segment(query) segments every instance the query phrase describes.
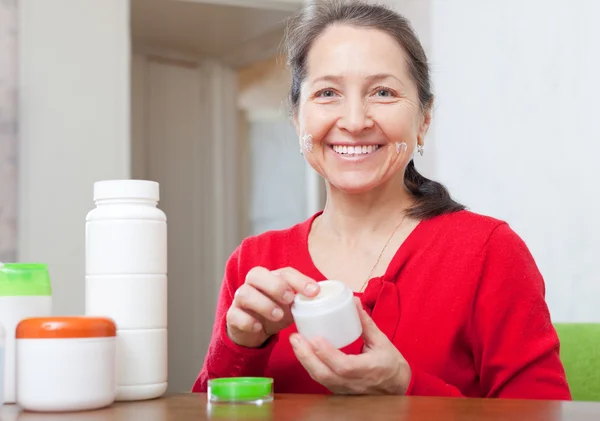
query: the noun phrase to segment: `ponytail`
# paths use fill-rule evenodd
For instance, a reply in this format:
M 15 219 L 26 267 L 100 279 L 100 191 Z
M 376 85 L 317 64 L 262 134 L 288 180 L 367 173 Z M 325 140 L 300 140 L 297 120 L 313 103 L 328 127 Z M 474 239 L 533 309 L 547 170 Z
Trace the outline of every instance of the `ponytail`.
M 445 186 L 438 182 L 429 179 L 420 174 L 417 170 L 412 159 L 406 167 L 404 179 L 405 186 L 415 199 L 415 205 L 408 209 L 407 216 L 419 219 L 426 219 L 448 213 L 464 210 L 465 206 L 453 200 Z

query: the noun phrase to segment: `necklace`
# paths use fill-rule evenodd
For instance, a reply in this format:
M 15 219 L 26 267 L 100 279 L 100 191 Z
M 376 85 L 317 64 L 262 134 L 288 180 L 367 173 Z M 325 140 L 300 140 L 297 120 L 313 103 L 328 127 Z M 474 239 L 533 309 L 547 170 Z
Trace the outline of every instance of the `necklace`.
M 378 265 L 383 254 L 392 238 L 393 238 L 395 234 L 404 221 L 406 217 L 406 214 L 403 214 L 403 216 L 399 223 L 394 229 L 388 239 L 381 251 L 375 263 L 371 269 L 366 279 L 360 289 L 359 292 L 363 292 L 364 289 L 368 283 L 374 271 Z
M 358 292 L 362 292 L 368 283 L 374 271 L 378 265 L 389 243 L 406 218 L 406 214 L 404 213 L 400 221 L 396 226 L 389 237 L 381 251 L 375 263 L 371 269 L 366 279 Z M 314 229 L 315 231 L 320 223 L 321 218 L 318 218 L 315 224 Z

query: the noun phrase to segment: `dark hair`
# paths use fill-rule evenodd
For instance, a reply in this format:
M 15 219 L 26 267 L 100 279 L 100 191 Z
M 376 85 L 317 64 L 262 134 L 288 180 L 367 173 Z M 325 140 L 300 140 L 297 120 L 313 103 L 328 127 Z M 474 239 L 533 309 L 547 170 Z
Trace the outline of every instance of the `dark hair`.
M 292 111 L 296 112 L 299 104 L 301 85 L 306 76 L 306 61 L 308 53 L 314 41 L 325 29 L 335 24 L 345 24 L 361 27 L 378 29 L 385 32 L 398 41 L 408 55 L 408 66 L 409 72 L 417 86 L 421 110 L 425 112 L 431 110 L 433 99 L 427 57 L 421 44 L 407 19 L 384 6 L 370 4 L 356 0 L 332 0 L 326 1 L 320 0 L 306 6 L 302 12 L 291 19 L 286 29 L 285 46 L 288 63 L 292 77 L 291 89 L 289 100 Z M 407 215 L 415 218 L 424 219 L 464 209 L 465 207 L 452 199 L 448 191 L 442 184 L 426 178 L 419 173 L 411 160 L 407 166 L 405 173 L 405 185 L 415 199 L 416 204 L 408 210 Z

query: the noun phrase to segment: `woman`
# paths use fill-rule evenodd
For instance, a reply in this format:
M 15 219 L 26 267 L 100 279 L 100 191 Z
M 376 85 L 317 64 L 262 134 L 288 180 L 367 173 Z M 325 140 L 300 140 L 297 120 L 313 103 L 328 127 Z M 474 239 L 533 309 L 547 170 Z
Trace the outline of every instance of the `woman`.
M 544 297 L 544 282 L 524 242 L 502 221 L 472 213 L 453 200 L 443 186 L 418 174 L 411 158 L 416 150 L 422 155 L 433 103 L 426 55 L 407 20 L 386 8 L 357 2 L 319 4 L 292 21 L 287 36 L 288 57 L 293 78 L 290 99 L 301 149 L 307 161 L 327 182 L 327 200 L 324 211 L 291 228 L 245 239 L 229 259 L 217 309 L 213 334 L 204 366 L 192 390 L 203 393 L 210 377 L 273 376 L 277 393 L 381 394 L 560 399 L 572 398 L 559 357 L 559 343 Z M 364 333 L 362 339 L 340 351 L 321 339 L 308 342 L 296 332 L 290 313 L 290 304 L 297 292 L 314 297 L 321 279 L 340 279 L 356 292 Z

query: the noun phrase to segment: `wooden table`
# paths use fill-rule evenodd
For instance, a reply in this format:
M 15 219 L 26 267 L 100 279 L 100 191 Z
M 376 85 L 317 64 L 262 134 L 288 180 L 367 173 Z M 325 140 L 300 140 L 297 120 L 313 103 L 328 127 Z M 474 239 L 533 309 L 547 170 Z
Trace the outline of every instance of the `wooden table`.
M 600 421 L 600 403 L 543 401 L 405 397 L 344 397 L 340 396 L 330 397 L 311 395 L 277 395 L 274 402 L 260 406 L 238 405 L 209 405 L 204 394 L 181 394 L 150 401 L 117 403 L 108 408 L 94 411 L 62 414 L 20 412 L 14 405 L 7 405 L 0 410 L 0 421 L 123 421 L 127 420 L 156 421 L 249 420 L 318 421 L 382 421 L 386 420 L 405 421 L 500 421 L 587 421 Z

